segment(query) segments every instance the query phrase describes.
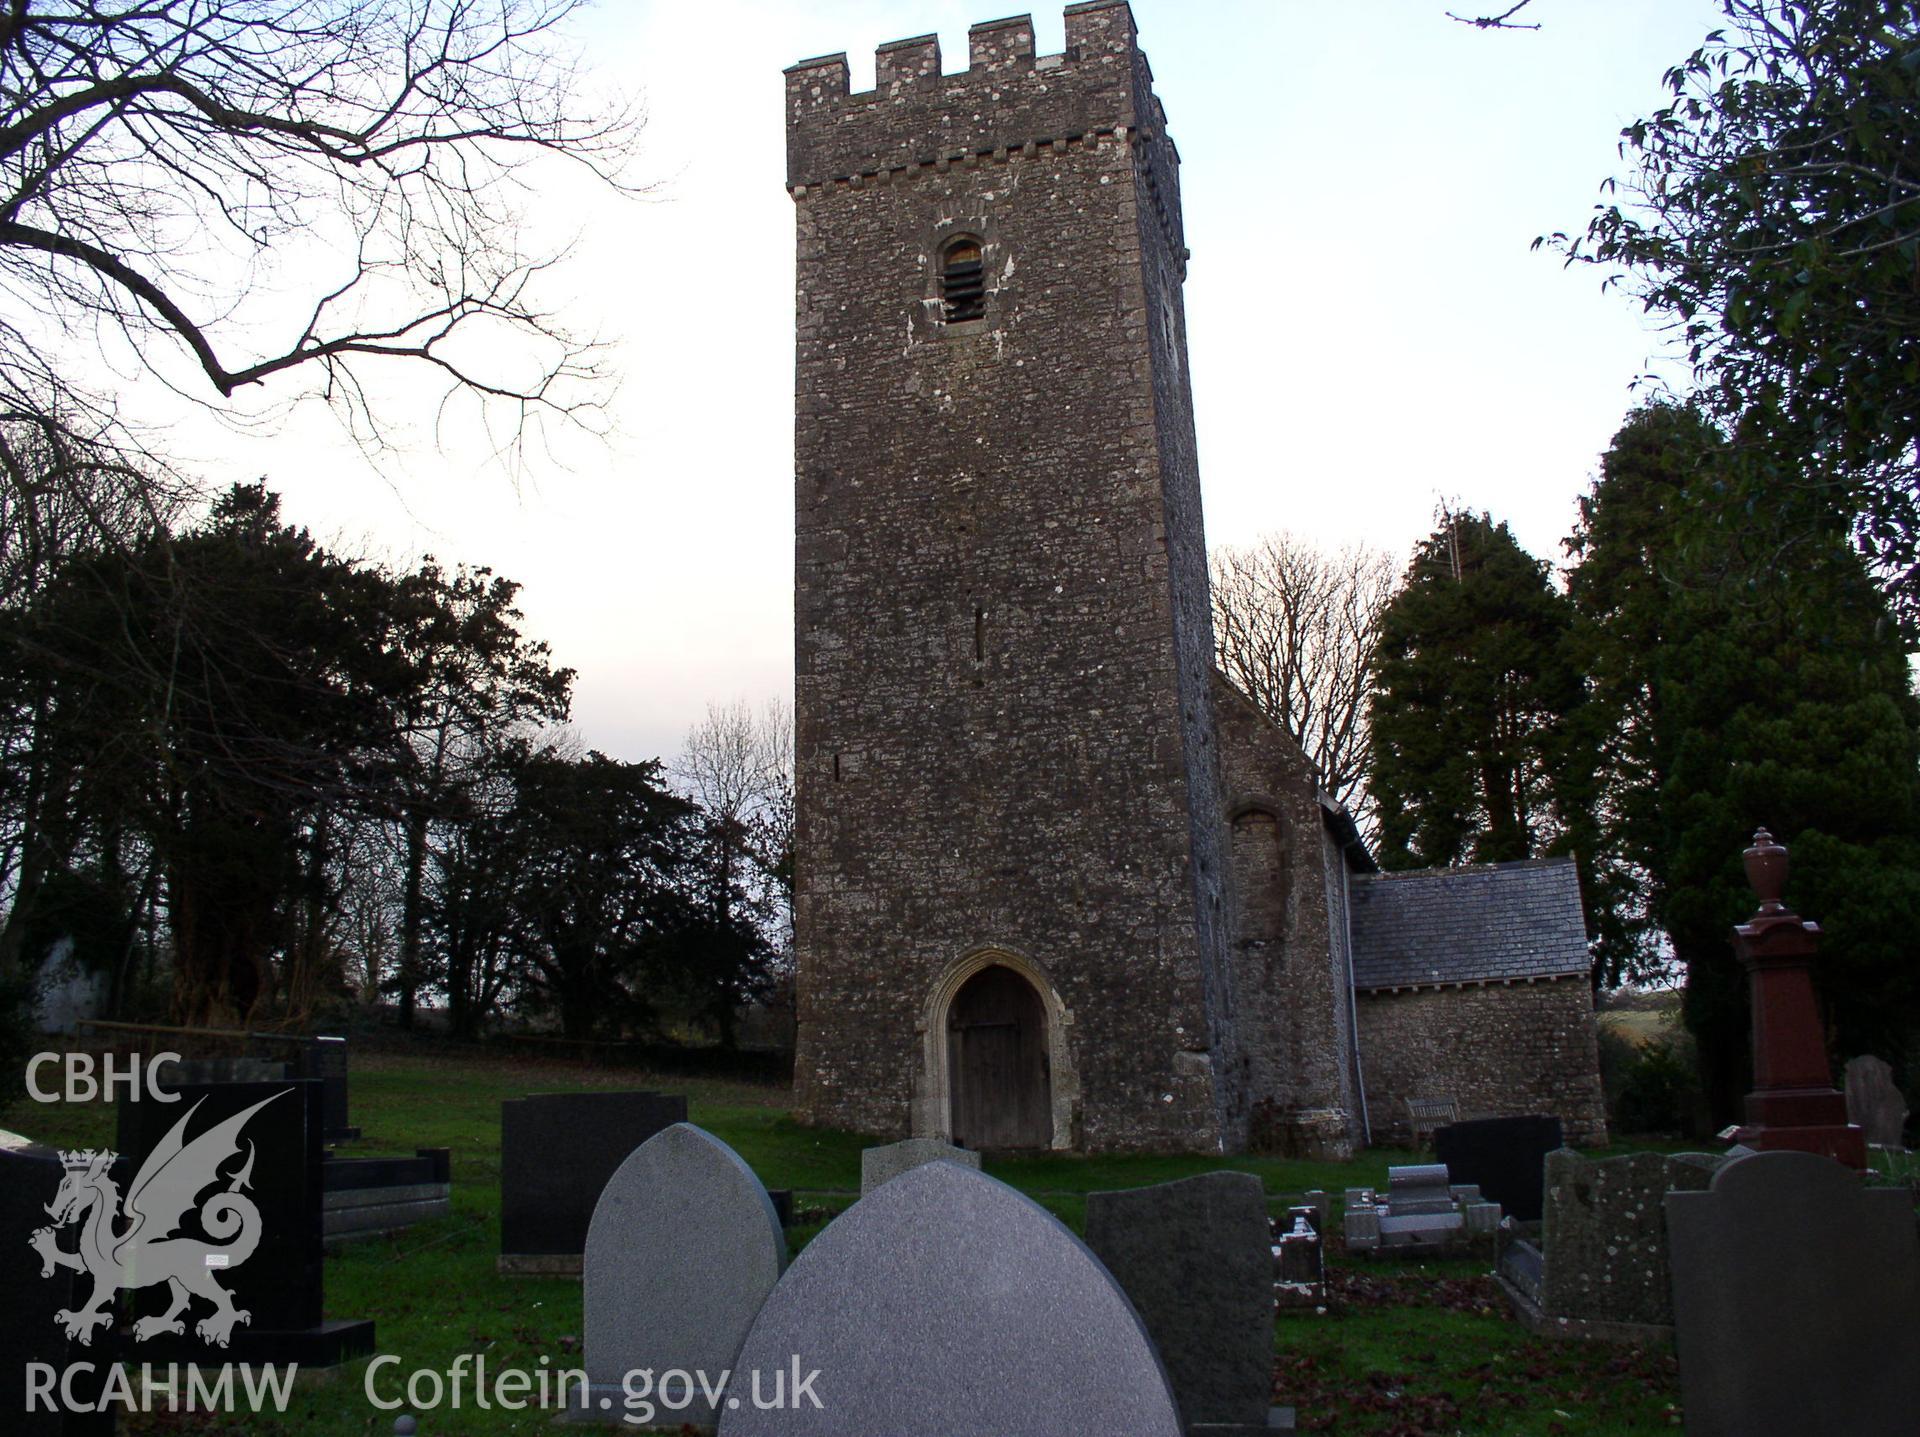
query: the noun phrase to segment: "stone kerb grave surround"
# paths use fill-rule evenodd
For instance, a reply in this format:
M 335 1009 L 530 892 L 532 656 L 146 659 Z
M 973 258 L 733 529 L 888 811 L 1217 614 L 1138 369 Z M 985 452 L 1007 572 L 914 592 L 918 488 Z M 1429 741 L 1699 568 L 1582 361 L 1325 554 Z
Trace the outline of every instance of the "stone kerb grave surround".
M 1275 1260 L 1263 1186 L 1257 1175 L 1237 1172 L 1216 1172 L 1136 1189 L 1089 1193 L 1086 1202 L 1086 1243 L 1124 1289 L 1159 1349 L 1185 1425 L 1228 1434 L 1267 1432 L 1272 1381 Z
M 600 1194 L 587 1235 L 583 1269 L 584 1357 L 589 1386 L 572 1416 L 619 1423 L 624 1412 L 624 1374 L 637 1369 L 710 1374 L 711 1382 L 732 1367 L 745 1335 L 787 1263 L 787 1246 L 773 1203 L 759 1179 L 731 1147 L 691 1123 L 677 1123 L 646 1141 L 621 1164 Z M 711 1425 L 716 1414 L 696 1383 L 693 1406 L 675 1414 L 675 1420 Z
M 1720 1167 L 1707 1191 L 1666 1194 L 1678 1351 L 1687 1437 L 1911 1437 L 1920 1418 L 1920 1252 L 1911 1192 L 1903 1188 L 1866 1188 L 1858 1175 L 1833 1159 L 1804 1151 L 1778 1150 L 1741 1155 Z
M 977 1151 L 958 1147 L 938 1139 L 910 1138 L 899 1142 L 863 1149 L 861 1163 L 861 1192 L 863 1196 L 884 1183 L 915 1167 L 934 1161 L 954 1161 L 979 1171 L 982 1159 Z
M 756 1319 L 737 1360 L 718 1424 L 722 1437 L 1183 1437 L 1175 1400 L 1152 1339 L 1120 1286 L 1082 1241 L 1050 1214 L 1013 1188 L 951 1161 L 921 1165 L 872 1191 L 821 1232 L 796 1258 Z M 786 1374 L 789 1398 L 795 1361 L 802 1373 L 819 1372 L 808 1400 L 776 1409 L 754 1406 L 754 1373 L 762 1401 L 771 1401 L 776 1373 Z

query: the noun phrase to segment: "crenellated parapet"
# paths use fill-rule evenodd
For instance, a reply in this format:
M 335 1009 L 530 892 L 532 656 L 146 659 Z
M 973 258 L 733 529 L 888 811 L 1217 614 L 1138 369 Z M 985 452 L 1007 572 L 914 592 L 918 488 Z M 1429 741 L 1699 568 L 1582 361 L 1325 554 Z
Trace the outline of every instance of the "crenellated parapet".
M 788 186 L 799 195 L 808 187 L 881 175 L 916 165 L 961 162 L 1112 134 L 1137 142 L 1163 137 L 1164 124 L 1127 0 L 1086 0 L 1065 10 L 1066 46 L 1060 55 L 1037 56 L 1031 15 L 1020 15 L 971 26 L 967 70 L 944 75 L 938 37 L 927 35 L 889 42 L 876 50 L 876 86 L 871 92 L 851 93 L 845 52 L 801 62 L 785 71 L 788 126 Z

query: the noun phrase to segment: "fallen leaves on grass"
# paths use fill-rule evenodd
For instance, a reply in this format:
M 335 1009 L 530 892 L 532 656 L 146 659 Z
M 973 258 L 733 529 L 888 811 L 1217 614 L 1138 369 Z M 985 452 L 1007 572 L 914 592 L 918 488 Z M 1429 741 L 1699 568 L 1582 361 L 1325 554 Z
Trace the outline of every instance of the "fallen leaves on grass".
M 1522 1338 L 1516 1335 L 1490 1352 L 1485 1341 L 1426 1342 L 1395 1354 L 1390 1367 L 1361 1371 L 1336 1348 L 1282 1350 L 1275 1359 L 1273 1400 L 1295 1406 L 1301 1432 L 1364 1432 L 1373 1437 L 1450 1437 L 1464 1430 L 1496 1430 L 1501 1417 L 1546 1416 L 1545 1432 L 1578 1433 L 1589 1419 L 1619 1418 L 1655 1405 L 1672 1414 L 1678 1368 L 1669 1351 L 1595 1343 Z M 1331 1318 L 1390 1320 L 1386 1313 L 1393 1308 L 1423 1308 L 1507 1320 L 1507 1307 L 1491 1277 L 1441 1277 L 1334 1268 L 1330 1274 Z

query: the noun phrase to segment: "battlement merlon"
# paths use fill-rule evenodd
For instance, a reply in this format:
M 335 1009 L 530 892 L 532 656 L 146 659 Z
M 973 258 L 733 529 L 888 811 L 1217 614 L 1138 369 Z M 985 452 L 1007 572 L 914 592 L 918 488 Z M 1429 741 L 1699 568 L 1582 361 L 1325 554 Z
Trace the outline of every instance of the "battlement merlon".
M 1031 16 L 1019 15 L 970 27 L 968 70 L 944 76 L 937 36 L 927 35 L 890 42 L 876 49 L 876 89 L 851 95 L 845 52 L 804 61 L 786 70 L 789 189 L 945 160 L 1114 131 L 1165 142 L 1163 113 L 1151 91 L 1151 77 L 1127 0 L 1086 0 L 1065 8 L 1066 46 L 1061 55 L 1036 56 Z

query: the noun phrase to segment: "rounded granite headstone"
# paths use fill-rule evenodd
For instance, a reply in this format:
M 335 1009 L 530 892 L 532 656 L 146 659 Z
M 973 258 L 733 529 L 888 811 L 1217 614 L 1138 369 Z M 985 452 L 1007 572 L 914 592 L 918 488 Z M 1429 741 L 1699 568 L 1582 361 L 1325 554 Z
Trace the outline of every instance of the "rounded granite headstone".
M 590 1383 L 585 1405 L 618 1421 L 623 1410 L 623 1380 L 630 1371 L 705 1373 L 716 1389 L 786 1263 L 786 1242 L 772 1203 L 756 1175 L 729 1146 L 693 1124 L 676 1123 L 644 1142 L 623 1161 L 603 1190 L 589 1224 L 583 1261 L 584 1365 Z M 713 1411 L 695 1382 L 693 1406 L 671 1413 L 674 1422 L 713 1422 Z
M 720 1417 L 721 1437 L 1181 1437 L 1175 1404 L 1156 1349 L 1121 1288 L 1078 1237 L 1011 1186 L 944 1160 L 906 1171 L 862 1199 L 810 1243 L 769 1298 L 740 1352 Z

